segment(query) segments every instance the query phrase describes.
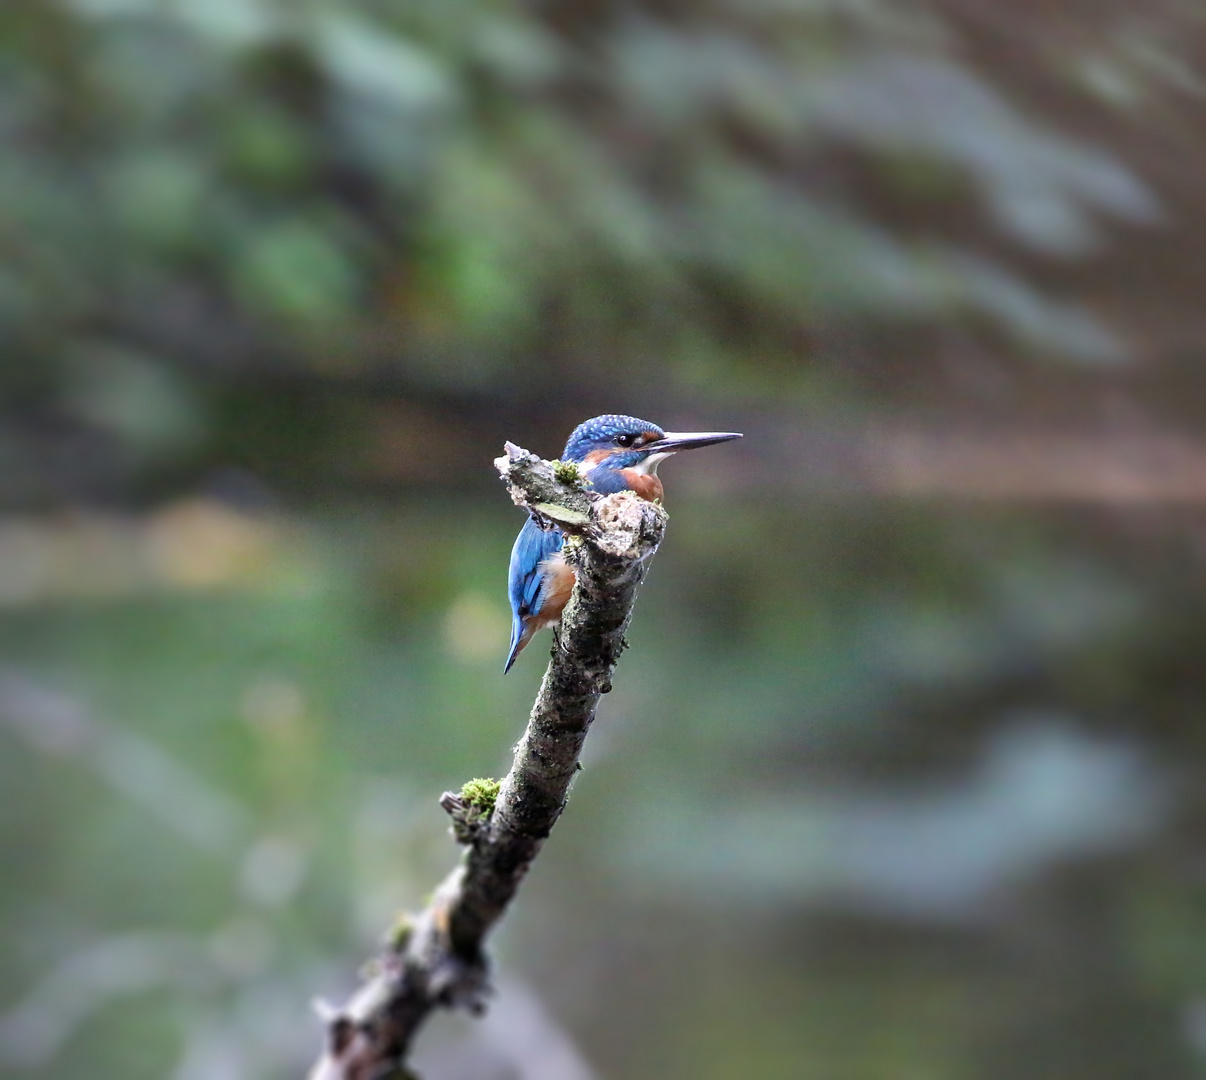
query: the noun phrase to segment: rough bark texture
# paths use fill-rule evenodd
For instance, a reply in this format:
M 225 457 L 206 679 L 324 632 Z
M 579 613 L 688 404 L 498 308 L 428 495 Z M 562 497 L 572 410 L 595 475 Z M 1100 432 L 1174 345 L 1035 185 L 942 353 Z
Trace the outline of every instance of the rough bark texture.
M 565 805 L 567 795 L 600 695 L 609 691 L 637 590 L 667 524 L 663 509 L 626 492 L 597 499 L 564 466 L 547 463 L 509 443 L 496 464 L 515 501 L 547 522 L 555 521 L 570 536 L 565 555 L 577 571 L 577 584 L 555 636 L 553 654 L 510 771 L 501 783 L 493 809 L 449 792 L 440 801 L 453 818 L 456 835 L 467 848 L 464 860 L 439 887 L 424 912 L 398 930 L 361 988 L 343 1008 L 322 1007 L 327 1029 L 326 1050 L 311 1072 L 311 1080 L 399 1080 L 411 1076 L 404 1065 L 413 1036 L 436 1006 L 482 1010 L 489 984 L 483 941 L 506 908 Z

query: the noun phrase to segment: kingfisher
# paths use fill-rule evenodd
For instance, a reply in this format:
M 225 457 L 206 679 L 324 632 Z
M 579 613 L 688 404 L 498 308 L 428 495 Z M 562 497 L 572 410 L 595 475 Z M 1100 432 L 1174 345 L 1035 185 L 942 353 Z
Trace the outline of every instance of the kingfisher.
M 605 495 L 628 490 L 649 501 L 661 501 L 664 487 L 657 474 L 659 463 L 681 450 L 698 448 L 743 437 L 737 432 L 667 432 L 657 425 L 628 415 L 604 414 L 582 423 L 571 433 L 561 460 L 576 463 L 593 491 Z M 562 555 L 564 536 L 560 529 L 530 517 L 514 542 L 509 565 L 509 595 L 513 616 L 511 639 L 504 674 L 510 670 L 520 652 L 538 630 L 558 624 L 577 577 Z

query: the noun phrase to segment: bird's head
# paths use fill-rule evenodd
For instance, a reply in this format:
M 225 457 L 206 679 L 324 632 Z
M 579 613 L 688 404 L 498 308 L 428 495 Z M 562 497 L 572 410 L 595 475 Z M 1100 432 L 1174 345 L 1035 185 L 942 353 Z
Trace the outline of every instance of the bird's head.
M 562 459 L 585 465 L 588 471 L 601 466 L 613 470 L 630 469 L 653 474 L 661 460 L 679 451 L 701 447 L 742 437 L 739 433 L 719 432 L 667 432 L 657 425 L 631 416 L 605 413 L 578 426 L 569 437 Z

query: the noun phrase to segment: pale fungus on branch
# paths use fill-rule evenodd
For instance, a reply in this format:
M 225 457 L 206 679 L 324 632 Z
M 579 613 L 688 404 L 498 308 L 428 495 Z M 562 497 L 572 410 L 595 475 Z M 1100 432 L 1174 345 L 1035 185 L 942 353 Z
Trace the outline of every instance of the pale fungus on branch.
M 458 793 L 447 792 L 439 801 L 452 818 L 455 837 L 465 850 L 461 864 L 443 881 L 422 913 L 400 920 L 360 989 L 343 1007 L 319 1006 L 326 1028 L 325 1051 L 310 1073 L 311 1080 L 405 1080 L 412 1075 L 405 1066 L 412 1040 L 427 1016 L 438 1006 L 482 1011 L 489 988 L 484 939 L 504 912 L 564 807 L 600 696 L 611 688 L 611 675 L 622 649 L 636 594 L 664 532 L 668 516 L 662 508 L 628 490 L 602 497 L 585 486 L 579 470 L 545 461 L 509 443 L 495 463 L 516 504 L 579 540 L 566 548 L 578 580 L 554 636 L 551 659 L 508 774 L 500 782 L 472 780 Z

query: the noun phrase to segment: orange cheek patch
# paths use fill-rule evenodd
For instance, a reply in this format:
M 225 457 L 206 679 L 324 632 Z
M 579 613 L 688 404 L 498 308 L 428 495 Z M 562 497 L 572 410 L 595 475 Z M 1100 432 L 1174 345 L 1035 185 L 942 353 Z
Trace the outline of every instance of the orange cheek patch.
M 611 455 L 612 451 L 607 448 L 590 451 L 583 460 L 583 463 L 589 466 L 597 465 Z

